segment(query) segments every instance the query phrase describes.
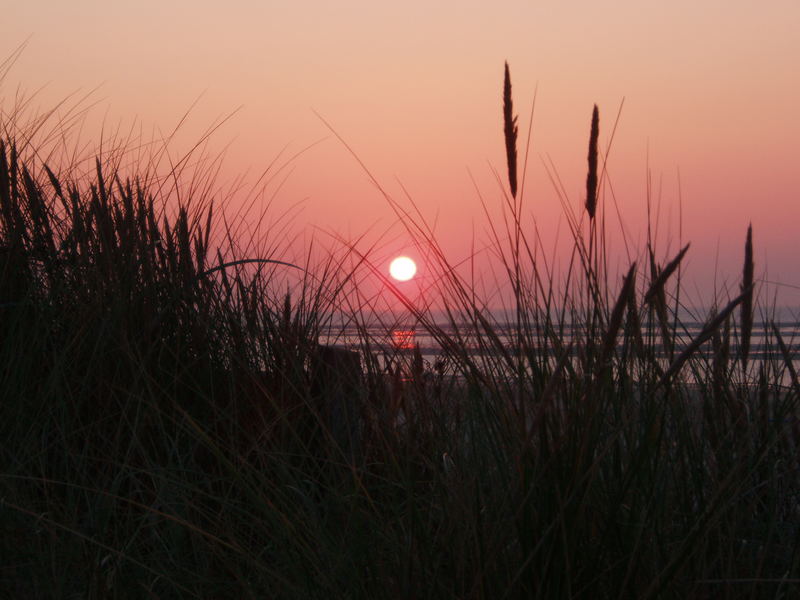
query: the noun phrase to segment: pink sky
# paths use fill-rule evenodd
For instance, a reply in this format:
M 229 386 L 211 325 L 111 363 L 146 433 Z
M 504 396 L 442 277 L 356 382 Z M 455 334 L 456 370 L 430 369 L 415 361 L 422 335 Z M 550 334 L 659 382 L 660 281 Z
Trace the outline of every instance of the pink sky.
M 309 236 L 314 227 L 353 239 L 371 227 L 375 235 L 392 228 L 386 253 L 413 252 L 387 205 L 343 146 L 331 136 L 314 111 L 330 122 L 392 195 L 402 198 L 400 180 L 431 222 L 438 215 L 437 236 L 454 261 L 469 254 L 472 232 L 485 241 L 485 223 L 469 171 L 489 203 L 498 207 L 502 198 L 490 168 L 505 174 L 501 113 L 502 61 L 509 60 L 523 145 L 527 130 L 531 99 L 539 85 L 524 202 L 548 244 L 564 225 L 563 210 L 542 163 L 553 160 L 576 211 L 584 198 L 587 141 L 592 104 L 601 110 L 601 148 L 606 146 L 619 104 L 625 100 L 608 167 L 617 201 L 634 246 L 644 241 L 648 159 L 655 196 L 661 196 L 660 242 L 664 258 L 678 252 L 678 172 L 681 181 L 683 239 L 692 242 L 687 279 L 707 296 L 717 263 L 717 281 L 738 287 L 745 230 L 753 221 L 758 275 L 800 286 L 798 219 L 800 215 L 800 171 L 796 148 L 800 135 L 800 4 L 796 0 L 740 1 L 497 2 L 412 0 L 400 3 L 351 0 L 332 2 L 156 1 L 120 2 L 27 0 L 6 11 L 0 25 L 4 57 L 27 38 L 29 42 L 0 90 L 5 107 L 17 89 L 41 90 L 35 102 L 44 109 L 69 93 L 101 87 L 91 96 L 98 103 L 87 120 L 86 132 L 136 119 L 147 129 L 169 130 L 202 93 L 179 142 L 186 147 L 218 117 L 242 108 L 212 139 L 211 149 L 228 147 L 222 179 L 263 168 L 286 146 L 288 155 L 325 138 L 298 158 L 275 203 L 282 207 L 303 203 L 293 227 Z M 800 305 L 800 291 L 783 287 L 781 299 L 785 304 Z

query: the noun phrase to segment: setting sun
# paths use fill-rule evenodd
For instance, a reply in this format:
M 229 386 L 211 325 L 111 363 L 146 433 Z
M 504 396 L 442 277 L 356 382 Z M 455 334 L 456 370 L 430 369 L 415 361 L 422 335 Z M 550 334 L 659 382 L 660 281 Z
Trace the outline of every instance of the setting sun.
M 391 263 L 389 268 L 390 274 L 393 278 L 399 281 L 408 281 L 415 276 L 417 269 L 415 262 L 410 257 L 401 256 L 394 259 Z

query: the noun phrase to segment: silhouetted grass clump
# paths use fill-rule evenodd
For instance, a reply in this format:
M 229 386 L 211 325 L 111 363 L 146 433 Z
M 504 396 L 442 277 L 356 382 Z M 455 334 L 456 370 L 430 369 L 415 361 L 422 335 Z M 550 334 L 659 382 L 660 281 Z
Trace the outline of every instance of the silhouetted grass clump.
M 176 185 L 170 194 L 153 177 L 124 173 L 118 162 L 101 155 L 88 176 L 54 172 L 28 145 L 20 152 L 11 134 L 0 140 L 0 589 L 16 597 L 525 598 L 790 598 L 798 592 L 798 382 L 791 349 L 774 320 L 757 302 L 752 233 L 748 228 L 740 294 L 702 316 L 697 335 L 681 319 L 680 269 L 689 245 L 667 262 L 650 242 L 620 274 L 607 271 L 597 106 L 592 113 L 585 219 L 566 209 L 574 245 L 566 281 L 556 282 L 517 200 L 516 125 L 506 64 L 503 109 L 510 192 L 504 231 L 490 227 L 512 295 L 509 306 L 497 311 L 448 261 L 425 223 L 405 215 L 410 234 L 431 258 L 438 311 L 420 306 L 384 281 L 417 323 L 442 349 L 430 365 L 418 348 L 383 357 L 371 321 L 378 308 L 357 291 L 362 269 L 377 279 L 367 254 L 351 264 L 340 254 L 294 267 L 270 240 L 258 247 L 241 243 L 235 225 L 211 203 Z M 345 326 L 360 339 L 346 350 L 318 343 L 341 334 Z M 750 342 L 755 332 L 765 340 L 756 354 Z

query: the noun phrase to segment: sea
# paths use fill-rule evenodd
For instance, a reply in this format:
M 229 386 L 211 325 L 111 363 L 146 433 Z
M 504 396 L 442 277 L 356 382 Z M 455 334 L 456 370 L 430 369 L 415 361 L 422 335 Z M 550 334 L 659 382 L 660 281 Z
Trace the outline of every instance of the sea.
M 440 364 L 456 348 L 460 356 L 468 356 L 479 365 L 483 361 L 497 362 L 498 354 L 514 356 L 519 345 L 518 336 L 520 329 L 515 321 L 504 317 L 509 315 L 495 313 L 488 316 L 491 332 L 480 330 L 465 320 L 459 320 L 436 315 L 424 324 L 409 317 L 382 315 L 371 323 L 354 325 L 343 322 L 333 326 L 318 339 L 321 344 L 363 353 L 369 351 L 380 365 L 387 366 L 410 355 L 418 356 L 428 366 Z M 766 360 L 784 370 L 785 360 L 772 328 L 773 324 L 779 331 L 793 365 L 800 370 L 800 310 L 787 308 L 773 311 L 768 320 L 754 320 L 748 360 L 753 373 L 757 373 L 759 364 Z M 696 319 L 697 314 L 711 314 L 700 310 L 691 310 L 671 326 L 674 330 L 675 347 L 671 349 L 671 356 L 679 356 L 701 333 L 708 322 Z M 641 323 L 646 345 L 653 351 L 657 360 L 666 368 L 669 363 L 670 355 L 661 342 L 660 328 L 657 322 Z M 566 347 L 582 337 L 572 324 L 565 322 L 559 329 L 560 348 Z M 537 348 L 535 337 L 527 347 L 534 347 L 538 352 L 547 353 L 550 360 L 556 360 L 557 351 L 551 342 L 546 349 L 543 344 Z M 739 331 L 730 326 L 730 357 L 738 355 Z M 715 343 L 710 340 L 700 346 L 697 356 L 712 359 Z M 781 374 L 782 381 L 788 385 L 791 381 L 789 371 Z M 448 351 L 444 346 L 456 341 Z

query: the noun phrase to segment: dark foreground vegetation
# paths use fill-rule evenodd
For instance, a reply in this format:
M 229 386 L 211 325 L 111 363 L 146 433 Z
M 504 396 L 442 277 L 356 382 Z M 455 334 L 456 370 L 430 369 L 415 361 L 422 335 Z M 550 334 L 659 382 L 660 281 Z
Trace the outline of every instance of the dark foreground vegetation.
M 343 259 L 308 263 L 288 296 L 284 277 L 296 269 L 244 252 L 208 202 L 191 201 L 191 189 L 168 192 L 155 180 L 123 173 L 111 156 L 101 156 L 90 177 L 54 172 L 26 141 L 7 134 L 0 144 L 0 585 L 5 598 L 789 598 L 800 593 L 797 406 L 800 392 L 788 345 L 755 298 L 751 233 L 746 235 L 741 289 L 699 320 L 707 322 L 699 336 L 687 340 L 680 318 L 680 265 L 686 251 L 664 258 L 650 243 L 623 276 L 608 273 L 605 257 L 596 111 L 592 121 L 585 212 L 566 211 L 575 241 L 570 270 L 558 285 L 541 255 L 517 193 L 516 126 L 507 77 L 504 114 L 509 174 L 505 221 L 492 228 L 512 294 L 513 343 L 501 339 L 499 325 L 472 284 L 451 268 L 422 221 L 405 216 L 409 231 L 433 258 L 448 327 L 406 299 L 399 298 L 443 347 L 435 366 L 412 355 L 402 373 L 388 375 L 366 330 L 370 305 L 355 297 Z M 347 358 L 316 343 L 343 314 L 362 332 L 359 370 L 340 368 Z M 748 351 L 754 327 L 764 327 L 765 347 L 756 359 Z

